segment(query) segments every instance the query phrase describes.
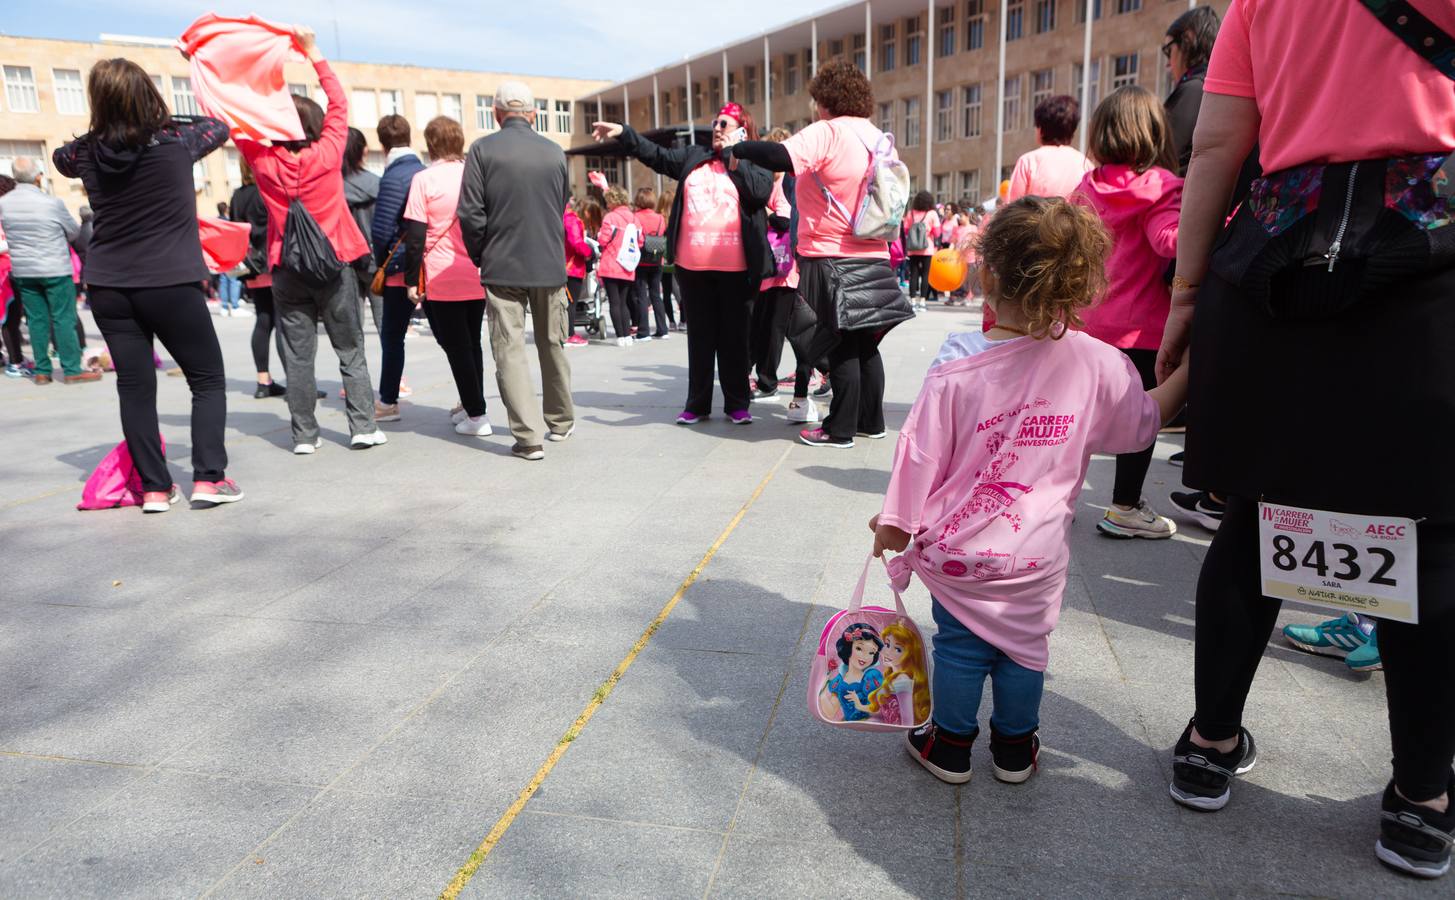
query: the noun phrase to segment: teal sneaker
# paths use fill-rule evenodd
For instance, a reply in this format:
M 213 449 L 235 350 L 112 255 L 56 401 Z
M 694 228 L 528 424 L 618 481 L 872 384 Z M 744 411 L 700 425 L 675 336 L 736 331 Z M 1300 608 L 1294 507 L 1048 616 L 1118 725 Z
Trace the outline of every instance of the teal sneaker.
M 1292 625 L 1285 626 L 1281 631 L 1288 642 L 1297 648 L 1315 654 L 1345 658 L 1369 642 L 1355 615 L 1347 615 L 1323 622 L 1316 626 Z
M 1378 645 L 1377 627 L 1370 632 L 1366 643 L 1350 652 L 1344 660 L 1351 671 L 1366 672 L 1379 671 L 1383 668 Z

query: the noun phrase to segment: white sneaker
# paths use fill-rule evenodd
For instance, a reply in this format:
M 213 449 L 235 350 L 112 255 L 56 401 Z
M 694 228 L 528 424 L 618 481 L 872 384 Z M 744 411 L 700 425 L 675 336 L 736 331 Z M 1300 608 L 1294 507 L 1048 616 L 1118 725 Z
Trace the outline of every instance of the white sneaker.
M 479 436 L 489 436 L 493 433 L 492 428 L 487 416 L 473 417 L 466 415 L 456 424 L 454 429 L 457 434 Z
M 296 455 L 310 455 L 315 453 L 317 449 L 321 447 L 322 443 L 321 438 L 316 438 L 314 442 L 310 443 L 300 443 L 295 445 L 292 452 Z
M 570 438 L 574 433 L 576 427 L 574 424 L 564 432 L 549 432 L 546 439 L 553 442 L 563 442 Z
M 631 347 L 634 343 L 634 339 L 630 337 L 618 337 L 616 340 L 616 345 L 620 348 Z
M 1137 506 L 1131 509 L 1123 510 L 1114 505 L 1108 508 L 1103 519 L 1097 523 L 1098 530 L 1111 537 L 1122 538 L 1167 539 L 1177 533 L 1177 526 L 1171 519 L 1156 514 L 1146 499 L 1142 498 Z
M 451 410 L 451 420 L 453 424 L 458 424 L 468 417 L 462 405 L 458 405 Z
M 812 398 L 793 398 L 787 408 L 787 421 L 792 424 L 818 423 L 820 419 L 819 411 Z
M 351 449 L 365 449 L 387 443 L 387 435 L 383 432 L 377 429 L 370 433 L 364 433 L 353 435 L 350 442 Z

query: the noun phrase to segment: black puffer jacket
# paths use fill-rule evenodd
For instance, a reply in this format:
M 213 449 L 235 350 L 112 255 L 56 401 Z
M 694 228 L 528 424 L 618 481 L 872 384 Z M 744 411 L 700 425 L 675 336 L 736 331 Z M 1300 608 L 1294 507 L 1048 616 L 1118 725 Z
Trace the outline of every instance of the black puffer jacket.
M 751 162 L 740 160 L 737 168 L 727 173 L 738 192 L 743 246 L 750 279 L 756 292 L 758 283 L 774 274 L 775 262 L 766 238 L 767 220 L 765 209 L 770 198 L 774 180 L 773 173 Z M 655 171 L 679 182 L 668 219 L 666 263 L 671 265 L 675 258 L 678 231 L 685 192 L 680 185 L 694 169 L 713 160 L 715 155 L 711 149 L 694 144 L 681 148 L 664 148 L 642 137 L 629 126 L 625 126 L 618 140 L 624 151 Z
M 801 318 L 790 325 L 795 347 L 803 347 L 809 359 L 819 359 L 837 344 L 845 331 L 869 331 L 883 333 L 914 317 L 913 309 L 887 260 L 846 257 L 811 258 L 799 257 L 800 291 L 817 320 L 811 326 Z

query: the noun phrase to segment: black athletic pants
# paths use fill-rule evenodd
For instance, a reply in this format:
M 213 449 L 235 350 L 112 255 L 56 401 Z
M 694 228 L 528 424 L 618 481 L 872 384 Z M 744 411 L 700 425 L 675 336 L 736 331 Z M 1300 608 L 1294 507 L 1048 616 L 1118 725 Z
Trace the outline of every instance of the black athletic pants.
M 1150 445 L 1144 450 L 1116 455 L 1115 476 L 1112 497 L 1113 503 L 1134 508 L 1140 503 L 1145 479 L 1153 457 L 1154 445 Z M 1130 359 L 1141 377 L 1144 389 L 1150 389 L 1156 386 L 1155 371 L 1156 350 L 1146 349 L 1122 349 L 1123 353 Z
M 216 482 L 224 479 L 227 457 L 224 441 L 226 402 L 223 358 L 201 283 L 187 283 L 173 286 L 149 288 L 113 288 L 91 285 L 90 301 L 93 315 L 108 347 L 115 369 L 123 432 L 145 492 L 168 491 L 172 481 L 162 449 L 156 402 L 156 371 L 152 354 L 155 336 L 182 369 L 192 393 L 191 432 L 193 476 L 195 481 Z
M 648 331 L 648 309 L 652 310 L 655 318 L 655 329 L 652 333 L 659 337 L 667 334 L 669 330 L 666 309 L 662 292 L 662 271 L 660 266 L 639 266 L 635 273 L 634 289 L 635 301 L 638 312 L 637 323 L 642 334 Z
M 932 257 L 912 255 L 907 257 L 908 268 L 909 296 L 913 298 L 924 299 L 930 295 L 928 283 L 928 274 L 930 262 Z
M 251 339 L 251 347 L 256 372 L 270 372 L 270 341 L 275 340 L 275 310 L 271 287 L 249 287 L 248 291 L 253 303 L 256 317 Z M 281 339 L 278 338 L 280 362 L 282 356 Z
M 607 292 L 612 327 L 618 339 L 631 336 L 632 317 L 629 308 L 632 304 L 633 292 L 633 283 L 624 279 L 608 278 L 600 278 Z
M 426 300 L 431 326 L 437 341 L 445 352 L 459 393 L 459 399 L 467 415 L 477 417 L 485 415 L 486 403 L 484 396 L 482 331 L 485 303 L 484 298 L 476 300 L 454 301 Z
M 878 434 L 885 430 L 883 399 L 885 387 L 885 371 L 879 350 L 880 334 L 870 331 L 843 331 L 841 340 L 828 354 L 833 394 L 830 411 L 820 427 L 837 441 L 851 441 L 857 433 Z
M 746 272 L 696 271 L 677 266 L 675 275 L 690 327 L 688 333 L 688 394 L 685 409 L 699 416 L 708 416 L 712 407 L 714 362 L 724 398 L 724 412 L 746 411 L 749 407 L 749 373 L 748 336 L 752 302 L 757 284 L 749 281 Z

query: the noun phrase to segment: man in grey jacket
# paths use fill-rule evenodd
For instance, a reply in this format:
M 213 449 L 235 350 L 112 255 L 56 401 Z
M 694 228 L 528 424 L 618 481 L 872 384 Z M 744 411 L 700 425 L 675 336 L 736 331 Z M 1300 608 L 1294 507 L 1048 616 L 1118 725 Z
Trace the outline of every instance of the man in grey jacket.
M 69 246 L 80 234 L 80 226 L 60 200 L 41 191 L 39 186 L 42 176 L 38 161 L 22 156 L 11 163 L 17 188 L 0 198 L 0 225 L 8 243 L 12 266 L 11 280 L 26 312 L 35 361 L 34 380 L 37 386 L 52 383 L 52 366 L 49 350 L 53 336 L 67 384 L 100 380 L 100 374 L 81 371 L 81 347 L 77 337 L 76 294 Z
M 497 382 L 515 442 L 512 454 L 527 460 L 544 459 L 543 436 L 552 441 L 565 441 L 575 429 L 574 409 L 570 389 L 570 368 L 564 349 L 569 320 L 564 250 L 564 208 L 570 192 L 567 164 L 561 147 L 535 132 L 536 103 L 528 86 L 509 80 L 498 85 L 494 98 L 499 131 L 474 142 L 467 157 L 457 213 L 469 254 L 478 267 L 486 290 L 491 346 L 497 369 Z M 535 342 L 542 375 L 544 423 L 537 417 L 524 340 L 527 309 L 534 321 Z

